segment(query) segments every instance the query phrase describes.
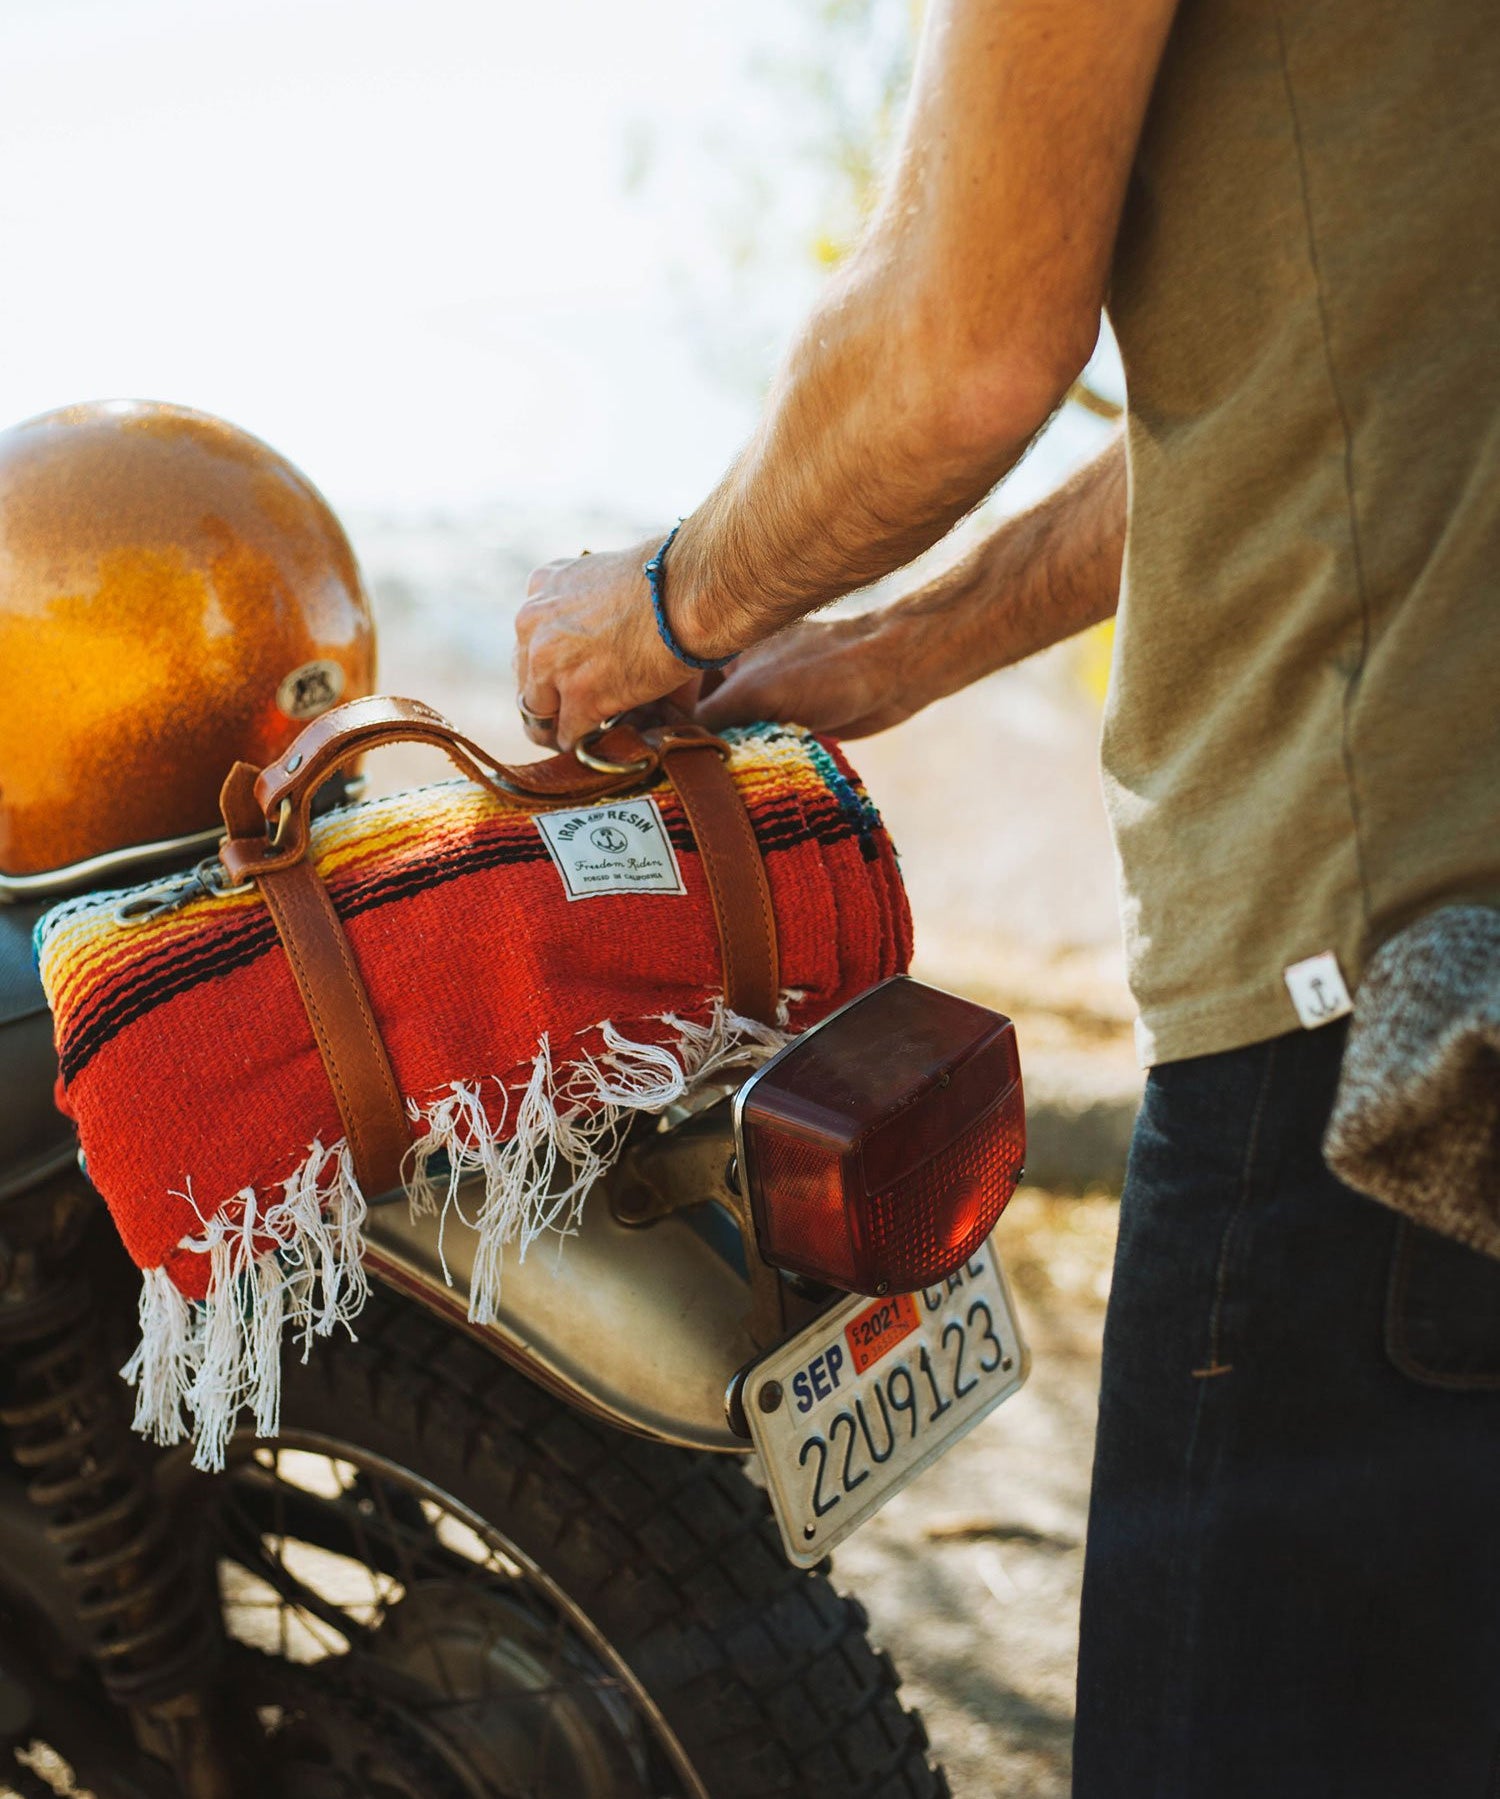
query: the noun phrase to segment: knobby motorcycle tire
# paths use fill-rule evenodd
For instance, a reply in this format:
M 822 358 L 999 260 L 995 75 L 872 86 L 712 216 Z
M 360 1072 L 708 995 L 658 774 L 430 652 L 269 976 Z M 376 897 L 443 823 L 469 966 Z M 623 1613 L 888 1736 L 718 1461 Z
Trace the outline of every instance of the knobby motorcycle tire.
M 898 1676 L 888 1655 L 870 1646 L 864 1608 L 838 1592 L 822 1570 L 805 1573 L 786 1564 L 765 1497 L 733 1458 L 677 1449 L 620 1432 L 580 1414 L 465 1336 L 400 1298 L 375 1290 L 358 1325 L 358 1339 L 320 1343 L 306 1365 L 288 1358 L 282 1428 L 325 1433 L 368 1448 L 449 1493 L 511 1540 L 586 1613 L 658 1705 L 712 1799 L 952 1799 L 946 1776 L 929 1761 L 923 1721 L 897 1698 Z

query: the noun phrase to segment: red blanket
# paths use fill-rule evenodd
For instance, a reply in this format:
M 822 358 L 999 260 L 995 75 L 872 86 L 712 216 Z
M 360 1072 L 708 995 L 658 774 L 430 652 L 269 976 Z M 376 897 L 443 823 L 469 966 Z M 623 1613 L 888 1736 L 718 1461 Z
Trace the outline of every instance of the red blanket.
M 588 1189 L 608 1165 L 629 1114 L 662 1108 L 726 1063 L 770 1054 L 783 1037 L 724 1010 L 715 924 L 695 842 L 671 787 L 572 814 L 531 815 L 463 779 L 343 809 L 315 825 L 312 852 L 351 944 L 413 1125 L 408 1187 L 417 1206 L 446 1204 L 462 1175 L 484 1177 L 472 1310 L 478 1322 L 492 1315 L 505 1247 L 573 1227 Z M 308 1338 L 355 1314 L 363 1298 L 359 1229 L 365 1212 L 329 1083 L 270 915 L 257 893 L 197 897 L 122 923 L 121 893 L 99 894 L 55 908 L 38 926 L 38 957 L 56 1025 L 63 1102 L 78 1124 L 88 1168 L 144 1278 L 142 1346 L 132 1364 L 139 1426 L 176 1441 L 194 1417 L 202 1462 L 216 1464 L 239 1406 L 252 1404 L 261 1431 L 275 1430 L 280 1332 L 287 1322 Z M 785 1029 L 801 1029 L 909 961 L 910 920 L 890 841 L 839 750 L 796 728 L 763 726 L 731 734 L 731 763 L 762 848 L 779 932 Z

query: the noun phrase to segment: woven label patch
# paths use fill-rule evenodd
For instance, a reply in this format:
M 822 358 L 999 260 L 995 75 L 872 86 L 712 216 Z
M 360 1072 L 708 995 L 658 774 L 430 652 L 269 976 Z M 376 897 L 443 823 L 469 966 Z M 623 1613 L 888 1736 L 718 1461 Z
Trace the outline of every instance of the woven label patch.
M 551 857 L 561 875 L 566 896 L 570 901 L 605 894 L 640 892 L 685 894 L 681 872 L 656 801 L 645 798 L 573 811 L 536 814 L 534 820 Z

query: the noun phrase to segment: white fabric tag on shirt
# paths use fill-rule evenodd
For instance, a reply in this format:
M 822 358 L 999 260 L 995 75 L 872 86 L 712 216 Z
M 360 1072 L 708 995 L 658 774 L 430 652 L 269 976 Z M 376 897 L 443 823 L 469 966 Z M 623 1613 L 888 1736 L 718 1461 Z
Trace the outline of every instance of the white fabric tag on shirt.
M 565 894 L 570 901 L 605 894 L 644 892 L 686 894 L 681 872 L 657 804 L 650 797 L 583 809 L 535 814 L 534 821 L 563 882 Z
M 1286 967 L 1284 978 L 1303 1029 L 1316 1029 L 1352 1012 L 1353 1005 L 1335 954 L 1331 950 Z

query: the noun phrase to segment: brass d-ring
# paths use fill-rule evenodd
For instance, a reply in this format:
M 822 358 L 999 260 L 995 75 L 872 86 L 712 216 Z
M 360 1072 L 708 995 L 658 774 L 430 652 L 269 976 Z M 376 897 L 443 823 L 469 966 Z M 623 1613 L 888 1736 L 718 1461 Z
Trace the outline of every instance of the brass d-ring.
M 270 846 L 274 849 L 281 849 L 292 817 L 293 807 L 291 799 L 283 798 L 280 803 L 278 814 L 274 825 L 269 832 Z
M 574 747 L 574 755 L 584 766 L 601 773 L 623 776 L 629 776 L 646 773 L 653 765 L 653 756 L 648 755 L 628 763 L 622 763 L 592 755 L 590 746 L 599 741 L 618 721 L 617 717 L 602 721 L 594 730 L 585 734 Z

